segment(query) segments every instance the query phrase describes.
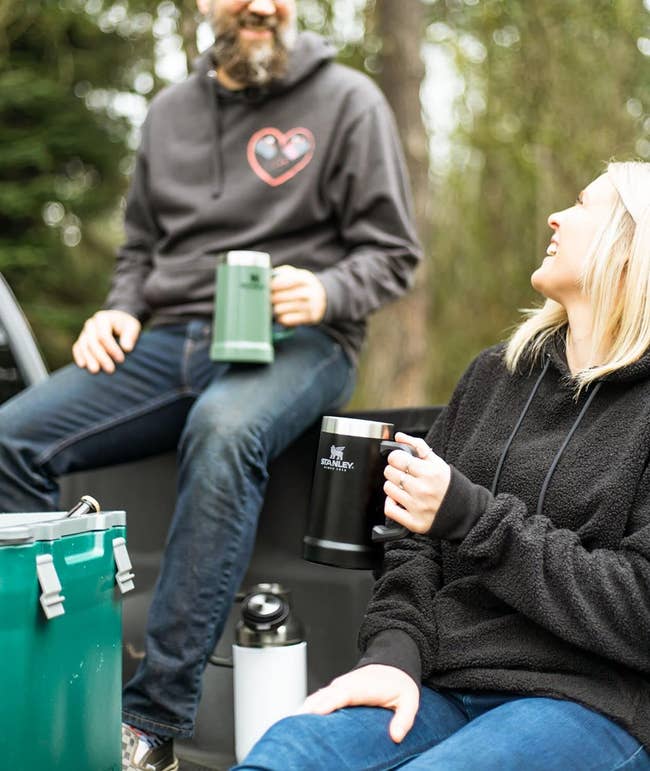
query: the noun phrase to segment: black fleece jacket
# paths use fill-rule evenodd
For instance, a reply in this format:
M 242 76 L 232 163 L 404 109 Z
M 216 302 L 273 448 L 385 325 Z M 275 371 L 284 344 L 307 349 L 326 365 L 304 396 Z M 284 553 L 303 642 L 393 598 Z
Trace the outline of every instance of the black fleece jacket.
M 426 437 L 433 450 L 452 465 L 452 480 L 429 536 L 414 535 L 387 547 L 383 575 L 377 583 L 360 634 L 361 664 L 380 663 L 396 666 L 431 687 L 505 691 L 573 700 L 608 716 L 650 748 L 650 354 L 589 388 L 576 400 L 565 358 L 563 334 L 547 344 L 542 361 L 512 376 L 505 368 L 502 345 L 483 351 L 464 374 L 450 402 Z

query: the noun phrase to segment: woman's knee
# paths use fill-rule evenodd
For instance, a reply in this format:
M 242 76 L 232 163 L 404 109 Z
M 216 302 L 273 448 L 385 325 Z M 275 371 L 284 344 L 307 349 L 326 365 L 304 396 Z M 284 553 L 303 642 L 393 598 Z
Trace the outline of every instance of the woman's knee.
M 237 771 L 262 768 L 268 771 L 290 771 L 294 769 L 302 771 L 324 767 L 317 765 L 319 753 L 316 743 L 320 744 L 329 736 L 323 725 L 327 716 L 302 714 L 285 718 L 272 725 L 254 746 L 240 766 L 236 767 Z

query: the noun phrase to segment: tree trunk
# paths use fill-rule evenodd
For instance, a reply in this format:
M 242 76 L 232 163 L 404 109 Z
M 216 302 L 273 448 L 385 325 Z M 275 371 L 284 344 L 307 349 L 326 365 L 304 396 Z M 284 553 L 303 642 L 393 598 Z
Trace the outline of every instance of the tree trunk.
M 355 406 L 370 408 L 415 406 L 426 403 L 426 374 L 429 301 L 427 286 L 428 232 L 427 212 L 429 192 L 427 135 L 423 123 L 420 102 L 420 89 L 426 71 L 421 52 L 425 23 L 424 6 L 417 0 L 402 4 L 391 0 L 374 0 L 374 12 L 369 19 L 375 29 L 369 29 L 382 43 L 378 82 L 394 112 L 402 141 L 414 196 L 416 225 L 427 255 L 418 271 L 415 289 L 405 297 L 383 309 L 371 319 L 368 347 L 364 356 Z
M 180 5 L 181 14 L 180 19 L 179 32 L 183 40 L 183 46 L 186 56 L 188 73 L 192 73 L 194 61 L 198 54 L 196 39 L 198 25 L 200 21 L 200 14 L 198 13 L 195 0 L 181 0 Z

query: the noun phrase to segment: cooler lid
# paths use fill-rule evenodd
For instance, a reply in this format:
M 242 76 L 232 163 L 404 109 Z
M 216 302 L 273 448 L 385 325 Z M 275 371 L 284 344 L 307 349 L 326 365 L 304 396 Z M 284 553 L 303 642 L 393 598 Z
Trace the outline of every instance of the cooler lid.
M 94 514 L 66 517 L 67 512 L 38 512 L 7 514 L 0 514 L 0 546 L 14 545 L 28 543 L 36 541 L 52 541 L 67 536 L 96 531 L 102 531 L 112 528 L 126 525 L 126 513 L 122 511 L 110 511 Z

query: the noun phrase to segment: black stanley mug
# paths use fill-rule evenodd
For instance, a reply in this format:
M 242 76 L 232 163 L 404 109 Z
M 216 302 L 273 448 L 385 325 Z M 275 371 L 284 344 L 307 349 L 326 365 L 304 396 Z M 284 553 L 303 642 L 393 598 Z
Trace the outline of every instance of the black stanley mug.
M 307 532 L 303 540 L 303 555 L 306 560 L 339 567 L 358 569 L 376 569 L 381 563 L 384 542 L 404 537 L 409 531 L 398 525 L 386 525 L 384 511 L 385 496 L 383 489 L 386 458 L 393 449 L 400 449 L 416 454 L 410 446 L 392 441 L 394 424 L 344 417 L 325 416 L 322 421 L 321 433 L 312 486 Z

